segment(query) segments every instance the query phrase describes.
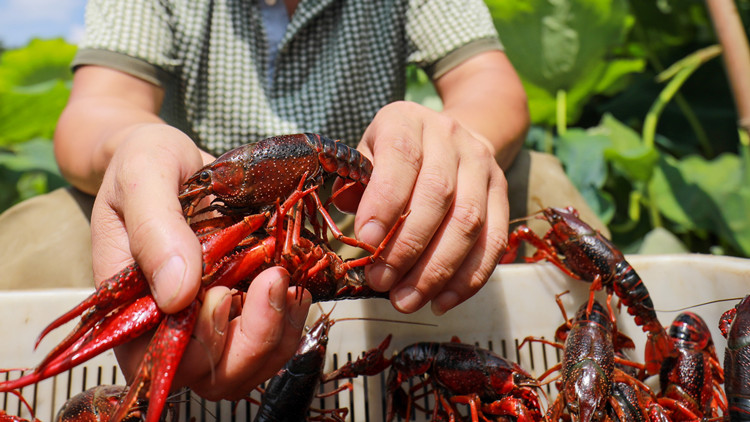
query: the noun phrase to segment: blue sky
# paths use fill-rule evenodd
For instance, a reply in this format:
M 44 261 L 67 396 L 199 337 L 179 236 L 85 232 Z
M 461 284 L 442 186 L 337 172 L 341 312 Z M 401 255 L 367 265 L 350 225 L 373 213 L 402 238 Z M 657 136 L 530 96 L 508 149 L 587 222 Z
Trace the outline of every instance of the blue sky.
M 62 37 L 70 42 L 75 43 L 81 39 L 83 33 L 84 11 L 86 0 L 0 0 L 0 39 L 5 47 L 10 48 L 23 46 L 33 37 L 46 38 Z

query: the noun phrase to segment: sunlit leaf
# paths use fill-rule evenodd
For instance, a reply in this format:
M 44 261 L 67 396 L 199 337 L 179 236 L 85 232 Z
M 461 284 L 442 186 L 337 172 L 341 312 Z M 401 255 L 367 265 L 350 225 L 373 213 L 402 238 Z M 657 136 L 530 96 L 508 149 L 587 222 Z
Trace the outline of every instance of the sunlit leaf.
M 680 160 L 667 156 L 660 161 L 650 185 L 653 196 L 652 200 L 662 214 L 686 230 L 700 229 L 716 233 L 723 239 L 746 255 L 750 255 L 750 224 L 748 220 L 748 210 L 750 210 L 750 188 L 743 182 L 746 170 L 740 158 L 734 154 L 723 154 L 712 161 L 694 155 Z
M 524 1 L 488 0 L 488 5 L 507 53 L 519 73 L 530 82 L 552 93 L 558 90 L 571 90 L 578 83 L 591 67 L 603 60 L 611 48 L 622 43 L 628 23 L 628 2 L 624 0 L 528 0 Z
M 6 146 L 23 142 L 32 138 L 39 137 L 51 139 L 58 119 L 65 105 L 70 94 L 70 90 L 63 81 L 54 81 L 54 85 L 45 92 L 41 93 L 0 92 L 0 146 Z
M 644 145 L 639 134 L 610 115 L 605 114 L 600 125 L 592 130 L 596 133 L 608 136 L 611 141 L 611 146 L 605 153 L 608 159 L 621 171 L 627 175 L 630 180 L 646 182 L 651 178 L 660 154 L 655 148 Z
M 56 80 L 68 81 L 72 79 L 72 74 L 70 67 L 72 60 L 77 48 L 61 39 L 42 40 L 34 39 L 26 47 L 4 51 L 0 57 L 0 93 L 7 90 L 34 86 Z

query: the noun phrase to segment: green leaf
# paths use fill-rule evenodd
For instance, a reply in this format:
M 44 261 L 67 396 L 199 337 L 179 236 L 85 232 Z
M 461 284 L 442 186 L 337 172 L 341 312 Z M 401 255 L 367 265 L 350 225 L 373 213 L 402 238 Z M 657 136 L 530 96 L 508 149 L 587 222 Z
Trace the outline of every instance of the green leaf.
M 654 169 L 659 158 L 659 153 L 655 148 L 645 146 L 637 132 L 620 122 L 610 114 L 605 114 L 599 126 L 591 130 L 597 133 L 606 136 L 611 140 L 611 147 L 604 152 L 606 156 L 616 168 L 626 174 L 629 180 L 645 182 L 651 179 Z
M 57 122 L 70 94 L 70 90 L 65 82 L 57 80 L 46 92 L 40 93 L 0 92 L 0 146 L 6 146 L 23 142 L 31 138 L 39 137 L 51 139 Z
M 606 163 L 604 157 L 604 152 L 609 146 L 611 142 L 606 136 L 576 128 L 572 128 L 563 135 L 556 139 L 557 150 L 556 155 L 562 162 L 567 174 L 571 181 L 581 193 L 593 210 L 604 222 L 608 222 L 614 216 L 614 204 L 611 195 L 601 190 L 608 176 Z
M 594 94 L 601 94 L 611 96 L 621 91 L 626 88 L 632 74 L 643 72 L 647 62 L 643 59 L 613 59 L 607 63 L 604 73 L 599 79 L 597 84 L 594 89 Z
M 626 77 L 635 72 L 642 72 L 646 64 L 643 59 L 610 59 L 611 52 L 623 43 L 625 33 L 632 24 L 632 18 L 628 15 L 627 0 L 534 0 L 513 2 L 505 0 L 486 0 L 509 58 L 521 77 L 527 92 L 532 122 L 539 124 L 554 125 L 556 121 L 554 104 L 557 91 L 566 91 L 567 124 L 578 120 L 586 103 L 594 95 L 602 93 L 611 95 L 624 88 Z
M 44 171 L 56 175 L 60 174 L 54 155 L 54 148 L 51 140 L 47 139 L 36 138 L 24 143 L 16 145 L 10 150 L 4 151 L 0 151 L 0 165 L 14 172 L 22 172 L 34 170 Z
M 0 92 L 23 87 L 28 87 L 54 80 L 70 81 L 72 77 L 70 65 L 77 48 L 61 39 L 42 40 L 34 39 L 25 47 L 19 49 L 7 50 L 0 55 Z
M 541 88 L 526 80 L 522 80 L 523 85 L 528 99 L 528 105 L 532 123 L 550 126 L 554 126 L 556 119 L 556 100 L 555 95 Z
M 718 234 L 720 238 L 737 249 L 746 256 L 750 255 L 750 224 L 748 220 L 748 211 L 750 207 L 750 188 L 743 181 L 746 170 L 740 157 L 734 154 L 723 154 L 712 161 L 693 155 L 680 160 L 667 156 L 660 161 L 649 186 L 653 194 L 652 200 L 663 215 L 680 226 L 681 230 L 702 230 Z
M 18 202 L 69 184 L 61 176 L 54 158 L 52 141 L 47 139 L 33 139 L 27 142 L 13 146 L 8 150 L 0 150 L 0 212 Z
M 507 53 L 512 62 L 523 78 L 551 93 L 561 90 L 570 91 L 593 66 L 602 61 L 610 50 L 623 42 L 628 24 L 628 4 L 626 0 L 531 0 L 510 2 L 506 0 L 487 0 L 488 5 Z

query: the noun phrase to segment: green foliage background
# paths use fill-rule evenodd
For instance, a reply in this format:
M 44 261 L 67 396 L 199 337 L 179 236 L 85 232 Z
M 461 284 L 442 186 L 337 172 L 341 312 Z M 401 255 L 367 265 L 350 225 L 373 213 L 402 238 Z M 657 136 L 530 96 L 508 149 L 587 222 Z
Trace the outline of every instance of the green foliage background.
M 750 257 L 750 181 L 748 144 L 739 137 L 736 111 L 722 62 L 712 46 L 718 43 L 703 0 L 486 0 L 508 55 L 521 76 L 528 95 L 533 124 L 527 139 L 527 147 L 554 154 L 562 161 L 568 175 L 613 234 L 613 241 L 626 252 L 663 253 L 686 251 Z M 435 105 L 435 94 L 422 87 L 410 90 L 413 99 Z M 747 30 L 750 5 L 748 0 L 735 1 Z M 412 87 L 425 79 L 417 75 L 412 77 Z M 655 243 L 646 239 L 660 239 Z
M 750 173 L 750 156 L 747 143 L 738 136 L 736 111 L 721 60 L 711 48 L 717 41 L 703 0 L 486 0 L 506 51 L 521 76 L 528 95 L 533 125 L 527 139 L 527 147 L 557 155 L 570 177 L 599 216 L 610 226 L 615 243 L 628 253 L 649 250 L 648 240 L 653 233 L 667 233 L 678 250 L 750 257 Z M 0 211 L 28 197 L 65 185 L 54 162 L 51 140 L 56 122 L 69 94 L 71 77 L 69 65 L 76 48 L 60 40 L 34 40 L 21 49 L 4 51 L 0 56 Z M 424 73 L 410 68 L 407 98 L 440 109 L 440 101 Z M 735 1 L 745 24 L 750 13 L 750 0 Z M 654 252 L 671 252 L 657 247 Z
M 0 56 L 0 210 L 33 196 L 65 185 L 55 162 L 51 141 L 57 120 L 69 96 L 72 76 L 68 67 L 77 48 L 60 39 L 48 40 L 33 40 L 24 48 L 4 51 Z

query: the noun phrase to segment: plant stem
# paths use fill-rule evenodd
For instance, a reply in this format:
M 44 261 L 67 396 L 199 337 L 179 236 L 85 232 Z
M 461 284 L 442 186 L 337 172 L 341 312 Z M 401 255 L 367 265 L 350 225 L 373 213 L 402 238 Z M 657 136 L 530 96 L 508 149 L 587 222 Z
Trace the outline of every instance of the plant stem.
M 566 107 L 566 91 L 561 89 L 557 91 L 556 100 L 556 123 L 558 136 L 563 136 L 566 132 L 567 128 L 566 115 L 567 114 Z
M 690 105 L 680 91 L 674 97 L 675 103 L 681 111 L 688 123 L 691 127 L 697 139 L 699 144 L 703 148 L 703 153 L 706 157 L 710 158 L 714 156 L 714 151 L 703 126 Z M 653 68 L 660 73 L 664 71 L 664 67 L 656 54 L 651 49 L 647 34 L 640 23 L 636 22 L 634 29 L 635 34 L 639 38 L 642 45 L 645 50 L 647 59 Z
M 748 41 L 735 5 L 733 0 L 706 0 L 708 8 L 718 39 L 724 50 L 724 59 L 726 70 L 735 101 L 738 113 L 738 126 L 746 132 L 750 132 L 750 49 L 748 45 Z
M 697 51 L 677 62 L 658 75 L 657 80 L 662 81 L 671 78 L 666 87 L 662 90 L 644 119 L 643 136 L 644 144 L 649 147 L 653 147 L 658 120 L 663 110 L 671 99 L 675 96 L 679 89 L 688 77 L 703 63 L 715 57 L 721 53 L 721 47 L 714 45 Z

